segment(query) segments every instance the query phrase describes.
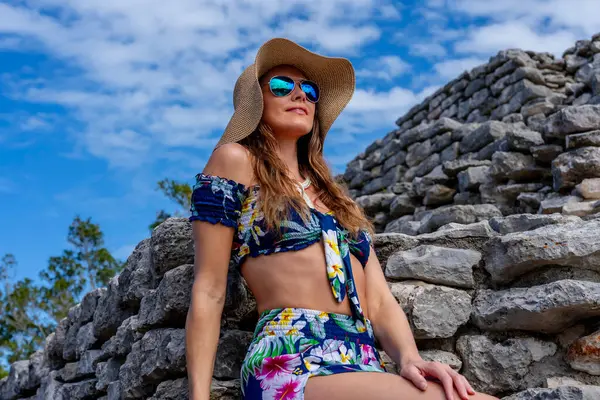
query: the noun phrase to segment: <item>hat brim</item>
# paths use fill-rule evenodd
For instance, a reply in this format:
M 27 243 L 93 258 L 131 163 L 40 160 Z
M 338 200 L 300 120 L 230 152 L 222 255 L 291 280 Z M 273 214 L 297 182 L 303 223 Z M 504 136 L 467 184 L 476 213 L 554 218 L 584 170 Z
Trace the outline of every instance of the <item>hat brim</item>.
M 251 134 L 257 127 L 262 117 L 263 109 L 263 98 L 259 78 L 271 69 L 279 65 L 291 65 L 302 71 L 308 79 L 318 83 L 320 90 L 320 98 L 317 104 L 317 113 L 321 134 L 325 136 L 336 119 L 352 98 L 355 88 L 355 74 L 353 66 L 347 58 L 329 57 L 312 52 L 288 39 L 280 38 L 275 38 L 266 42 L 259 48 L 254 63 L 244 70 L 236 82 L 233 95 L 234 113 L 217 145 L 239 141 Z

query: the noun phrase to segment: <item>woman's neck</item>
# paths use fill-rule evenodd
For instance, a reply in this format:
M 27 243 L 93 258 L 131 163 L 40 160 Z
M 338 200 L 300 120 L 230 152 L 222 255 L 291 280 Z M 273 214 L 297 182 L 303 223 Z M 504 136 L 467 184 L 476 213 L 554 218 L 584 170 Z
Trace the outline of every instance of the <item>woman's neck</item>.
M 278 139 L 278 155 L 285 164 L 292 175 L 293 178 L 299 181 L 304 180 L 300 173 L 299 168 L 297 152 L 297 139 Z

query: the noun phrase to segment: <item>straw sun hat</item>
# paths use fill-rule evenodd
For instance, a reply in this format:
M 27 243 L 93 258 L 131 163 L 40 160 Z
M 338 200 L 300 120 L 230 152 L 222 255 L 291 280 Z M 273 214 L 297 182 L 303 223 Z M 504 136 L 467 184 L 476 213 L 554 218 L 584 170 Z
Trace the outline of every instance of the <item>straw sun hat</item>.
M 351 99 L 355 88 L 355 76 L 354 69 L 350 61 L 344 58 L 328 57 L 317 54 L 287 39 L 281 38 L 274 38 L 264 43 L 258 50 L 254 63 L 245 69 L 236 82 L 233 94 L 234 113 L 217 145 L 238 141 L 250 135 L 257 127 L 262 117 L 263 109 L 263 98 L 259 78 L 273 67 L 280 65 L 291 65 L 302 71 L 308 79 L 316 82 L 320 89 L 320 98 L 317 104 L 317 116 L 322 134 L 326 134 L 335 120 Z

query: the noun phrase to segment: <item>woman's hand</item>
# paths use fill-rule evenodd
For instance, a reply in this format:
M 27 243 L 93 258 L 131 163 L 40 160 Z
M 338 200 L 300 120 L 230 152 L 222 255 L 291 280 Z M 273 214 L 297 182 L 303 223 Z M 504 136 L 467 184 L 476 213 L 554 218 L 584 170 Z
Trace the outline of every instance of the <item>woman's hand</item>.
M 427 387 L 427 381 L 424 377 L 433 377 L 440 381 L 443 386 L 447 400 L 460 400 L 453 397 L 454 387 L 463 400 L 467 400 L 469 396 L 475 394 L 475 392 L 465 377 L 460 374 L 447 365 L 439 362 L 429 362 L 421 359 L 407 361 L 402 363 L 400 371 L 401 376 L 409 380 L 418 388 L 425 391 Z

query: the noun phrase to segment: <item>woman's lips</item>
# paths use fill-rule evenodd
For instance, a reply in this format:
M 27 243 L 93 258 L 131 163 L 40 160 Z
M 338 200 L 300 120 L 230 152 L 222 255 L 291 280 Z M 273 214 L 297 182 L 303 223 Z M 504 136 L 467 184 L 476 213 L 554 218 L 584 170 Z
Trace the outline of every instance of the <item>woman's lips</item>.
M 285 111 L 290 112 L 294 112 L 300 115 L 308 115 L 307 111 L 305 109 L 301 108 L 291 108 Z

